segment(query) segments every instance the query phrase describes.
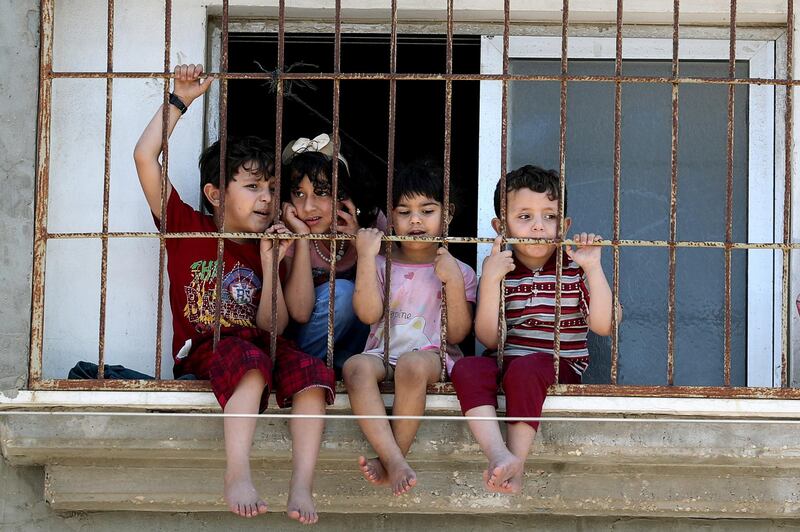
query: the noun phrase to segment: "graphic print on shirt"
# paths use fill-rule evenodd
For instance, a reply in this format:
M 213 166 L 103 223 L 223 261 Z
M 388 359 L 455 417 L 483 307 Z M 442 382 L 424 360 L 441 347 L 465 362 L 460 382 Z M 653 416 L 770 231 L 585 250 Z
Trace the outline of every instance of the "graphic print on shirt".
M 424 332 L 426 323 L 425 317 L 419 316 L 414 317 L 408 321 L 400 323 L 401 320 L 407 320 L 412 317 L 409 313 L 405 312 L 392 311 L 390 318 L 392 330 L 390 341 L 390 351 L 393 359 L 405 352 L 415 351 L 436 346 Z M 384 325 L 381 321 L 380 324 L 371 336 L 378 340 L 377 344 L 383 347 L 384 337 Z
M 240 326 L 245 327 L 254 327 L 259 295 L 262 285 L 261 281 L 252 269 L 245 267 L 238 262 L 227 274 L 223 266 L 222 303 L 220 323 L 222 327 Z M 216 295 L 216 260 L 200 260 L 191 265 L 192 281 L 185 287 L 186 299 L 184 315 L 199 333 L 213 331 L 215 310 L 214 305 Z

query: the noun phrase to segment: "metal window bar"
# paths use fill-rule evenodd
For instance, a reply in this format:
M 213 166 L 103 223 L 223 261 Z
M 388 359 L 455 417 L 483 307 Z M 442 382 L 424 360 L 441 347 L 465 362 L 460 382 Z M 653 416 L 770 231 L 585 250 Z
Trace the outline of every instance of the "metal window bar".
M 784 177 L 783 231 L 783 242 L 784 246 L 791 243 L 791 212 L 792 156 L 793 144 L 792 140 L 793 132 L 793 86 L 786 86 L 786 93 L 785 127 L 784 152 L 785 156 Z M 781 328 L 782 332 L 781 345 L 781 388 L 785 389 L 789 386 L 788 377 L 788 354 L 790 349 L 788 320 L 791 295 L 789 291 L 789 265 L 790 253 L 788 248 L 784 248 L 782 252 L 782 285 Z M 793 0 L 787 0 L 787 18 L 786 75 L 787 81 L 794 81 L 793 56 L 793 49 L 794 13 Z
M 43 361 L 43 337 L 45 294 L 45 262 L 47 239 L 47 199 L 49 195 L 49 180 L 52 96 L 53 44 L 54 9 L 53 0 L 42 0 L 40 4 L 40 54 L 39 95 L 37 123 L 36 196 L 35 207 L 32 290 L 31 351 L 29 374 L 29 387 L 41 380 Z
M 337 260 L 337 249 L 338 245 L 346 246 L 348 242 L 339 242 L 335 239 L 337 235 L 338 203 L 339 152 L 340 148 L 339 127 L 340 92 L 340 79 L 333 79 L 332 135 L 333 151 L 332 157 L 331 211 L 331 231 L 332 237 L 329 241 L 330 249 L 330 258 L 328 316 L 327 331 L 327 366 L 331 369 L 334 365 L 334 348 L 335 288 Z M 336 0 L 335 7 L 335 18 L 334 25 L 335 29 L 334 46 L 334 74 L 341 74 L 341 0 Z
M 280 212 L 280 205 L 282 173 L 282 162 L 279 155 L 282 151 L 283 105 L 284 83 L 280 79 L 276 85 L 276 112 L 275 135 L 275 177 L 276 187 L 273 199 L 273 213 Z M 270 336 L 270 355 L 273 362 L 276 360 L 277 342 L 276 326 L 277 322 L 278 275 L 279 267 L 273 267 L 270 281 L 272 290 L 271 297 L 271 318 L 272 328 Z M 283 73 L 285 65 L 285 0 L 279 0 L 279 21 L 277 63 L 277 73 Z M 279 241 L 274 241 L 272 250 L 273 264 L 277 263 Z
M 567 118 L 567 80 L 562 78 L 560 88 L 559 156 L 559 182 L 560 188 L 558 210 L 557 214 L 558 224 L 556 259 L 554 330 L 554 356 L 555 384 L 559 383 L 560 363 L 560 335 L 563 255 L 560 243 L 566 239 L 565 231 L 566 205 L 565 201 L 566 187 L 566 140 Z M 568 39 L 569 17 L 569 0 L 563 0 L 562 11 L 561 60 L 561 76 L 566 76 L 568 72 Z
M 445 84 L 444 148 L 443 163 L 443 202 L 441 214 L 442 235 L 445 239 L 442 244 L 444 248 L 448 250 L 448 243 L 446 239 L 449 233 L 451 152 L 452 132 L 452 92 L 453 88 L 451 79 L 446 79 Z M 446 365 L 448 344 L 447 339 L 448 317 L 448 310 L 446 290 L 446 285 L 443 284 L 441 290 L 440 329 L 440 361 L 441 365 L 440 382 L 445 382 L 447 377 L 447 369 Z M 453 75 L 453 0 L 447 0 L 447 32 L 446 55 L 446 75 Z
M 607 83 L 670 84 L 677 82 L 681 84 L 734 85 L 751 85 L 800 86 L 800 79 L 741 77 L 732 80 L 728 77 L 698 76 L 680 77 L 676 79 L 671 76 L 625 76 L 617 77 L 613 75 L 545 74 L 508 74 L 454 73 L 450 75 L 439 73 L 397 73 L 391 74 L 367 72 L 342 72 L 338 74 L 322 72 L 299 73 L 295 72 L 286 72 L 278 75 L 283 81 L 300 80 L 353 80 L 440 81 L 510 81 L 538 81 Z M 84 71 L 51 71 L 48 79 L 103 79 L 110 77 L 121 79 L 138 79 L 165 78 L 164 72 L 129 72 L 121 71 L 112 73 Z M 231 80 L 275 80 L 274 73 L 247 72 L 232 72 L 224 75 L 211 73 L 217 78 Z
M 101 262 L 100 285 L 100 306 L 98 340 L 98 380 L 104 380 L 107 285 L 108 255 L 109 204 L 110 186 L 111 144 L 113 77 L 107 77 L 106 82 L 104 163 L 104 174 L 102 216 Z M 114 0 L 108 0 L 107 7 L 107 35 L 106 68 L 108 73 L 113 72 L 114 18 Z
M 725 259 L 725 283 L 724 356 L 723 382 L 725 387 L 730 387 L 731 355 L 731 314 L 732 310 L 731 287 L 732 268 L 731 255 L 732 251 L 729 245 L 732 241 L 733 211 L 733 185 L 734 163 L 733 157 L 734 143 L 734 119 L 735 85 L 728 85 L 728 91 L 727 112 L 728 116 L 727 127 L 727 144 L 726 148 L 727 154 L 726 213 L 725 218 L 726 226 L 725 237 L 726 245 L 724 253 Z M 736 0 L 731 0 L 730 11 L 729 78 L 735 79 L 736 43 L 736 24 L 737 4 Z
M 508 91 L 509 59 L 510 31 L 510 0 L 504 0 L 504 20 L 503 35 L 502 68 L 503 72 L 501 92 L 501 128 L 500 203 L 500 214 L 501 240 L 504 248 L 508 241 L 507 234 L 507 208 L 508 204 L 506 176 L 508 172 Z M 506 295 L 505 280 L 501 284 L 499 311 L 498 334 L 497 364 L 502 375 L 507 325 L 505 309 L 506 303 Z
M 730 49 L 728 78 L 680 77 L 678 60 L 680 0 L 674 0 L 672 74 L 668 77 L 622 75 L 622 28 L 623 0 L 617 2 L 615 75 L 611 76 L 575 76 L 568 74 L 569 0 L 562 2 L 562 51 L 560 75 L 509 75 L 510 1 L 504 1 L 503 74 L 454 74 L 452 70 L 453 0 L 447 3 L 447 65 L 445 74 L 398 74 L 396 68 L 397 44 L 397 1 L 392 0 L 391 73 L 342 73 L 340 67 L 341 25 L 341 0 L 336 0 L 336 36 L 334 73 L 284 73 L 285 0 L 279 2 L 278 81 L 328 79 L 334 81 L 334 155 L 339 151 L 338 110 L 340 82 L 345 79 L 390 81 L 389 160 L 387 172 L 387 210 L 390 214 L 395 140 L 396 81 L 401 80 L 445 80 L 446 89 L 445 136 L 445 191 L 450 177 L 452 81 L 467 80 L 500 80 L 503 87 L 502 99 L 501 232 L 505 243 L 543 243 L 534 239 L 507 238 L 505 223 L 506 206 L 505 181 L 508 139 L 507 122 L 508 82 L 513 81 L 559 81 L 561 85 L 559 157 L 562 195 L 559 207 L 559 233 L 555 243 L 560 247 L 572 243 L 564 234 L 563 192 L 565 187 L 566 91 L 568 82 L 608 82 L 615 83 L 614 228 L 610 245 L 614 254 L 613 295 L 612 384 L 617 384 L 618 352 L 619 248 L 624 246 L 669 248 L 668 355 L 668 386 L 670 396 L 800 397 L 800 391 L 788 388 L 789 254 L 800 245 L 791 241 L 791 168 L 793 89 L 800 81 L 793 79 L 793 0 L 787 2 L 786 79 L 735 78 L 736 0 L 731 0 L 729 37 Z M 105 358 L 105 339 L 108 238 L 159 237 L 159 288 L 156 345 L 156 378 L 161 372 L 165 245 L 168 238 L 215 238 L 218 242 L 215 344 L 220 335 L 221 284 L 224 238 L 261 238 L 257 235 L 225 232 L 223 218 L 220 231 L 209 233 L 166 233 L 166 183 L 169 145 L 167 135 L 172 6 L 171 0 L 165 0 L 164 72 L 114 72 L 113 65 L 114 0 L 108 0 L 106 72 L 54 72 L 53 67 L 53 0 L 40 1 L 41 60 L 38 124 L 37 176 L 32 305 L 31 350 L 29 381 L 30 388 L 84 389 L 88 384 L 42 379 L 45 263 L 47 239 L 95 238 L 101 240 L 101 276 L 98 360 L 100 368 L 98 381 L 102 381 Z M 103 219 L 101 232 L 47 233 L 47 219 L 53 79 L 106 79 L 106 113 L 104 159 Z M 786 87 L 783 223 L 782 242 L 762 243 L 732 242 L 733 175 L 733 108 L 736 85 L 768 85 Z M 672 90 L 672 135 L 670 189 L 670 233 L 668 241 L 622 240 L 619 235 L 620 146 L 621 94 L 623 83 L 669 83 Z M 158 232 L 109 232 L 110 148 L 113 83 L 114 78 L 164 79 L 161 228 Z M 677 170 L 678 96 L 680 84 L 726 84 L 728 91 L 726 233 L 724 242 L 690 242 L 677 240 Z M 731 320 L 731 253 L 733 249 L 770 249 L 782 252 L 781 388 L 730 388 Z M 725 316 L 724 387 L 674 386 L 675 254 L 678 247 L 719 248 L 725 252 Z M 233 79 L 272 79 L 273 73 L 228 73 L 228 0 L 223 0 L 222 59 L 218 77 L 221 85 L 220 108 L 221 135 L 220 192 L 224 210 L 225 144 L 227 137 L 227 81 Z M 664 387 L 646 386 L 567 385 L 555 391 L 574 395 L 659 395 Z M 558 373 L 561 256 L 557 254 L 555 368 Z M 446 245 L 455 242 L 489 243 L 494 239 L 449 237 L 446 218 L 442 238 L 432 239 Z M 276 145 L 280 147 L 283 85 L 278 83 L 276 123 Z M 204 389 L 204 383 L 173 383 L 157 382 L 158 389 Z M 136 388 L 153 383 L 97 381 L 103 388 Z M 338 235 L 334 224 L 332 234 L 316 236 L 330 240 L 334 265 L 337 241 L 353 239 L 348 235 Z M 502 364 L 506 317 L 501 313 L 498 364 Z M 391 242 L 404 240 L 408 237 L 386 236 L 388 290 Z M 328 364 L 332 356 L 333 309 L 329 311 Z M 273 327 L 276 322 L 277 269 L 273 271 Z M 338 185 L 336 164 L 332 175 L 334 196 Z M 446 333 L 446 314 L 443 308 L 443 346 Z M 270 351 L 274 357 L 275 337 L 273 333 Z M 385 354 L 388 358 L 389 337 L 387 332 Z M 280 166 L 276 164 L 276 174 L 280 179 Z
M 678 162 L 679 104 L 679 85 L 677 81 L 671 84 L 671 102 L 672 120 L 671 124 L 670 183 L 669 237 L 668 256 L 668 293 L 667 350 L 667 385 L 674 386 L 674 353 L 675 349 L 676 297 L 676 260 L 677 220 Z M 672 77 L 677 80 L 679 73 L 679 43 L 680 21 L 680 0 L 674 0 L 673 9 L 673 32 Z M 612 374 L 614 378 L 613 383 L 616 383 L 616 365 Z M 615 277 L 615 295 L 618 288 L 618 281 Z M 616 317 L 617 308 L 615 304 L 614 312 Z M 615 239 L 620 238 L 617 232 Z
M 161 197 L 159 232 L 159 266 L 157 302 L 156 349 L 155 376 L 157 380 L 161 380 L 161 372 L 163 352 L 163 299 L 165 287 L 166 241 L 167 214 L 166 210 L 167 202 L 167 191 L 169 144 L 168 126 L 169 120 L 169 97 L 171 40 L 172 0 L 165 0 L 165 21 L 163 73 L 164 79 L 162 106 L 162 154 Z
M 397 83 L 394 77 L 397 72 L 397 41 L 398 11 L 397 0 L 391 0 L 390 65 L 390 77 L 388 129 L 387 176 L 386 214 L 387 218 L 387 235 L 391 235 L 393 231 L 392 213 L 393 209 L 393 184 L 395 160 L 395 137 L 397 93 Z M 384 313 L 383 317 L 384 327 L 384 364 L 385 376 L 389 376 L 390 356 L 390 312 L 389 303 L 390 299 L 391 279 L 392 242 L 385 238 L 385 278 L 383 299 L 384 303 Z
M 219 147 L 220 151 L 219 170 L 219 224 L 220 232 L 225 233 L 225 214 L 226 192 L 228 179 L 227 148 L 227 114 L 228 80 L 226 76 L 228 69 L 228 40 L 229 6 L 228 0 L 222 0 L 222 18 L 221 51 L 219 89 L 220 96 L 219 115 L 220 128 Z M 224 251 L 225 243 L 224 238 L 218 237 L 217 243 L 216 278 L 214 316 L 213 348 L 216 352 L 220 340 L 221 330 L 222 288 L 224 261 Z
M 614 103 L 614 142 L 613 165 L 613 209 L 612 248 L 613 260 L 612 283 L 612 333 L 610 383 L 616 386 L 618 377 L 619 341 L 619 318 L 618 314 L 619 296 L 619 269 L 620 259 L 618 242 L 620 238 L 620 219 L 621 141 L 621 117 L 622 85 L 618 80 L 615 84 Z M 622 58 L 623 0 L 617 0 L 616 15 L 615 70 L 615 76 L 622 77 Z

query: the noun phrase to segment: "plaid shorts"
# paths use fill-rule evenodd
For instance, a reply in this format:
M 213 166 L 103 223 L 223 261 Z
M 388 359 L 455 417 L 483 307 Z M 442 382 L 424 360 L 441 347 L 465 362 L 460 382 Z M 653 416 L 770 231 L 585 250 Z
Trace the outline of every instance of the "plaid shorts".
M 333 370 L 326 367 L 325 363 L 297 349 L 294 343 L 278 336 L 276 346 L 276 362 L 274 367 L 269 353 L 270 335 L 255 329 L 236 330 L 236 335 L 222 336 L 215 353 L 213 349 L 213 337 L 200 342 L 186 358 L 176 362 L 175 375 L 192 373 L 199 379 L 209 379 L 213 392 L 223 409 L 235 391 L 243 376 L 249 371 L 255 369 L 261 372 L 265 380 L 265 388 L 261 397 L 259 413 L 267 408 L 270 391 L 274 389 L 279 408 L 291 406 L 292 396 L 314 386 L 326 389 L 326 402 L 331 405 L 334 399 L 335 379 Z

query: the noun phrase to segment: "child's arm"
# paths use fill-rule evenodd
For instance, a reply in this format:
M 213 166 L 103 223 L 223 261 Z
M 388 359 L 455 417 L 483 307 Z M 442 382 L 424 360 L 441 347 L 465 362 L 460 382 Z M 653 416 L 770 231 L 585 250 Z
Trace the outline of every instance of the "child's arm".
M 356 246 L 358 255 L 357 262 L 355 289 L 353 297 L 353 307 L 358 319 L 367 324 L 377 323 L 383 316 L 383 292 L 380 287 L 377 274 L 376 257 L 380 251 L 382 231 L 374 228 L 363 228 L 358 231 L 356 238 Z
M 260 254 L 262 266 L 262 291 L 256 317 L 256 323 L 259 328 L 266 331 L 272 332 L 272 279 L 273 273 L 285 255 L 286 250 L 291 243 L 291 240 L 279 240 L 277 264 L 273 264 L 273 241 L 269 239 L 262 239 L 260 243 Z M 277 296 L 277 321 L 275 329 L 275 334 L 282 334 L 287 325 L 289 320 L 287 308 L 280 281 L 276 284 Z M 266 234 L 285 234 L 289 232 L 283 224 L 278 223 L 267 229 Z
M 473 317 L 472 305 L 467 300 L 464 279 L 459 265 L 446 248 L 440 247 L 437 251 L 437 256 L 434 262 L 436 275 L 444 285 L 447 305 L 447 344 L 457 344 L 465 339 L 472 327 Z
M 499 342 L 498 334 L 499 320 L 499 313 L 505 310 L 500 308 L 502 282 L 506 274 L 514 270 L 514 263 L 511 250 L 502 251 L 502 237 L 498 236 L 494 242 L 491 253 L 484 261 L 479 287 L 478 300 L 475 323 L 475 333 L 478 340 L 488 349 L 497 349 Z
M 569 246 L 565 249 L 569 257 L 583 269 L 586 275 L 587 287 L 591 296 L 589 306 L 589 315 L 586 320 L 591 331 L 602 336 L 609 336 L 612 332 L 612 293 L 602 268 L 601 257 L 602 247 L 588 245 L 602 239 L 601 237 L 592 233 L 581 233 L 574 236 L 573 240 L 579 245 L 574 249 Z M 621 308 L 617 318 L 621 321 Z
M 286 281 L 286 291 L 292 295 L 287 304 L 288 313 L 293 320 L 302 324 L 306 323 L 310 320 L 315 304 L 316 296 L 310 256 L 310 245 L 308 239 L 299 239 L 294 241 L 294 255 L 287 262 L 288 275 Z M 297 234 L 310 234 L 310 230 L 306 224 L 298 218 L 296 208 L 290 203 L 283 203 L 281 218 L 291 231 Z
M 151 211 L 158 219 L 161 215 L 161 175 L 162 169 L 159 159 L 162 148 L 163 104 L 155 114 L 141 135 L 134 150 L 134 160 L 142 188 Z M 183 103 L 187 107 L 198 97 L 206 92 L 214 78 L 208 77 L 204 80 L 199 80 L 203 73 L 203 65 L 180 65 L 175 67 L 174 88 L 173 92 Z M 181 115 L 180 110 L 173 105 L 169 105 L 169 117 L 167 127 L 167 136 L 170 136 Z M 171 193 L 172 185 L 167 179 L 167 197 Z

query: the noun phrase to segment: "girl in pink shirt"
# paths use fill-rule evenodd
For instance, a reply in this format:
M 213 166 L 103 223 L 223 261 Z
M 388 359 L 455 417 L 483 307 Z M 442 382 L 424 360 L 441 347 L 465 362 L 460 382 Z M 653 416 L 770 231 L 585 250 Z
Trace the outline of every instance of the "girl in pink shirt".
M 441 340 L 441 292 L 444 284 L 447 306 L 447 330 L 445 362 L 448 370 L 461 353 L 457 345 L 470 333 L 476 292 L 476 276 L 472 268 L 456 259 L 435 241 L 405 241 L 394 246 L 392 252 L 389 301 L 384 301 L 385 259 L 380 254 L 382 230 L 372 228 L 359 230 L 356 239 L 358 258 L 353 306 L 357 316 L 371 327 L 364 352 L 350 358 L 344 365 L 343 374 L 353 411 L 357 415 L 382 415 L 386 412 L 378 384 L 386 378 L 395 380 L 395 395 L 393 410 L 394 415 L 421 416 L 425 410 L 427 386 L 438 381 L 442 368 L 440 352 Z M 392 219 L 395 232 L 399 236 L 430 237 L 441 236 L 443 216 L 452 216 L 454 205 L 443 206 L 443 181 L 441 169 L 428 164 L 415 164 L 399 172 L 394 182 Z M 419 420 L 394 420 L 391 426 L 385 419 L 360 419 L 359 425 L 378 456 L 369 460 L 359 457 L 359 465 L 366 479 L 377 485 L 389 485 L 394 494 L 399 495 L 411 489 L 417 482 L 416 475 L 405 459 L 419 426 Z M 384 305 L 389 305 L 389 371 L 384 368 Z

